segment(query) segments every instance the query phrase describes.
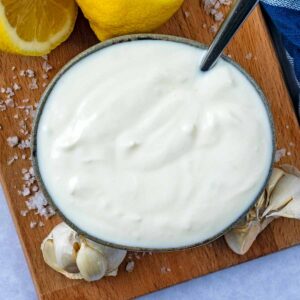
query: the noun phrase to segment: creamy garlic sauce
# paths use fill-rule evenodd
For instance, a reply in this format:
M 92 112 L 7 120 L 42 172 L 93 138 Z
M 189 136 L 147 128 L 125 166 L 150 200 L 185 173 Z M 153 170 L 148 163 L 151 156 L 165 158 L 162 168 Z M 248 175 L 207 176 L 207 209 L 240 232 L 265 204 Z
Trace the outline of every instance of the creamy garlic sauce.
M 233 66 L 221 59 L 211 71 L 201 74 L 199 67 L 204 51 L 194 47 L 173 42 L 159 41 L 136 41 L 115 45 L 90 55 L 76 64 L 63 75 L 52 90 L 39 123 L 37 152 L 41 175 L 49 193 L 65 216 L 82 230 L 100 239 L 123 245 L 156 248 L 179 247 L 203 241 L 217 234 L 232 223 L 245 211 L 259 191 L 267 175 L 272 155 L 272 135 L 266 111 L 257 92 L 246 78 Z

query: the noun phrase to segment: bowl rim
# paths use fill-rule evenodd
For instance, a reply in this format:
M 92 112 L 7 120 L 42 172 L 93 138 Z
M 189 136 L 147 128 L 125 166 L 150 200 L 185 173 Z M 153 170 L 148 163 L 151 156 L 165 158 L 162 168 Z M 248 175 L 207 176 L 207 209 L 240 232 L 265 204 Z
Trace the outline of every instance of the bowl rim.
M 259 95 L 267 114 L 272 137 L 272 156 L 268 168 L 268 172 L 256 196 L 247 207 L 235 220 L 225 228 L 213 236 L 203 241 L 176 247 L 156 248 L 136 246 L 128 246 L 100 239 L 92 235 L 81 229 L 79 225 L 76 225 L 65 216 L 55 203 L 55 201 L 50 195 L 42 178 L 39 168 L 39 164 L 37 154 L 37 135 L 39 122 L 49 95 L 62 75 L 64 74 L 75 64 L 91 54 L 116 44 L 127 42 L 143 40 L 154 40 L 174 42 L 196 47 L 204 50 L 208 48 L 205 44 L 186 38 L 176 36 L 161 34 L 133 34 L 117 37 L 97 44 L 85 50 L 77 55 L 61 68 L 51 81 L 41 97 L 33 123 L 33 128 L 31 136 L 31 141 L 32 163 L 36 179 L 43 194 L 46 199 L 66 224 L 76 231 L 78 234 L 82 235 L 95 242 L 110 247 L 132 251 L 166 252 L 183 250 L 205 245 L 212 242 L 222 236 L 233 228 L 238 223 L 242 220 L 259 199 L 271 175 L 275 152 L 275 129 L 272 115 L 266 98 L 262 90 L 253 78 L 236 62 L 224 54 L 220 55 L 224 60 L 235 67 L 245 76 L 255 89 Z

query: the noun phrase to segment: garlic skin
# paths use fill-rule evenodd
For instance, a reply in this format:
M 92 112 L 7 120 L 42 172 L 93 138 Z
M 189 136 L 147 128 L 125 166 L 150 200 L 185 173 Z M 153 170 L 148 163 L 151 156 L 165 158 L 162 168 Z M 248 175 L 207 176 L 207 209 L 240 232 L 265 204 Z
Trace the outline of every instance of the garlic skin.
M 284 166 L 282 169 L 274 168 L 270 179 L 263 193 L 253 208 L 249 212 L 245 218 L 230 231 L 225 234 L 225 239 L 231 250 L 240 255 L 244 254 L 248 251 L 258 235 L 275 219 L 281 217 L 300 219 L 300 174 L 294 167 Z
M 116 276 L 119 266 L 125 258 L 127 251 L 118 249 L 115 249 L 93 242 L 78 234 L 66 224 L 62 222 L 53 228 L 49 235 L 45 238 L 41 245 L 42 254 L 45 261 L 48 265 L 58 272 L 71 279 L 83 279 L 87 281 L 93 281 L 98 280 L 105 276 Z

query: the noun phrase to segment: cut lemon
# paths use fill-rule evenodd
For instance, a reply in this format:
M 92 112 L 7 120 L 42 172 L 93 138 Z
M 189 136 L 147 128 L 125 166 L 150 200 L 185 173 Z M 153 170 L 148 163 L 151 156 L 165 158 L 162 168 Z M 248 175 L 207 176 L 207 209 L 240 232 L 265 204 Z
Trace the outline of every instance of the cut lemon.
M 77 6 L 74 0 L 0 0 L 0 51 L 4 51 L 18 54 L 38 56 L 46 54 L 67 39 L 73 30 L 77 14 Z
M 126 34 L 150 32 L 163 24 L 177 11 L 182 4 L 184 0 L 100 0 L 76 0 L 83 12 L 85 16 L 89 21 L 92 29 L 100 40 L 104 40 L 109 38 Z

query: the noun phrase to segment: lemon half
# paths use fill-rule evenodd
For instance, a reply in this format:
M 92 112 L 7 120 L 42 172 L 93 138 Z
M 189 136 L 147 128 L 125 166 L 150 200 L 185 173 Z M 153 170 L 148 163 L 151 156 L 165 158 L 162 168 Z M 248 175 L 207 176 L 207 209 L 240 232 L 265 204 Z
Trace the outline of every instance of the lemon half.
M 0 51 L 4 51 L 19 54 L 37 56 L 47 54 L 54 48 L 67 39 L 73 30 L 75 24 L 77 13 L 77 6 L 74 0 L 0 0 Z

